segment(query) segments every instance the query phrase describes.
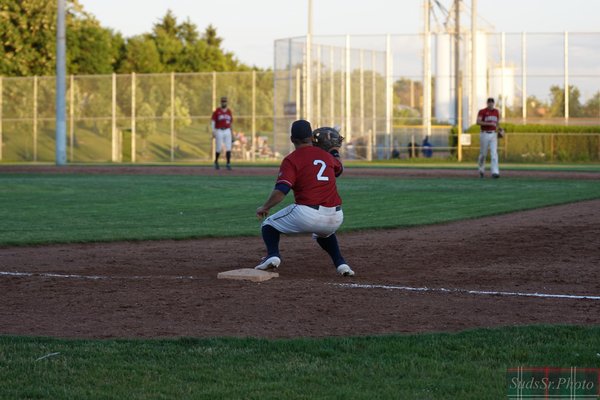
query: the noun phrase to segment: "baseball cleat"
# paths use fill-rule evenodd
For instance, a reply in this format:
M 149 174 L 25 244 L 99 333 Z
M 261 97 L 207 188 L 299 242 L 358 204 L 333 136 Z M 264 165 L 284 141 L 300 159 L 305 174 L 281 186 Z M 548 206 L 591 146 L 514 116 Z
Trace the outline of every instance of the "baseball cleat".
M 217 162 L 215 162 L 214 165 L 215 170 L 219 170 L 220 168 L 219 163 Z
M 227 164 L 226 165 L 227 170 L 231 171 L 232 169 L 231 165 L 229 163 Z
M 265 257 L 262 259 L 260 264 L 255 267 L 255 269 L 260 270 L 268 270 L 277 268 L 280 264 L 281 263 L 281 259 L 279 257 L 275 256 L 270 256 L 272 257 Z
M 482 180 L 484 178 L 484 174 L 485 173 L 481 172 L 480 171 L 479 176 Z
M 342 276 L 354 276 L 355 274 L 353 270 L 346 264 L 341 264 L 336 269 L 338 274 Z
M 495 179 L 501 178 L 500 177 L 500 175 L 498 174 L 492 174 L 492 178 Z

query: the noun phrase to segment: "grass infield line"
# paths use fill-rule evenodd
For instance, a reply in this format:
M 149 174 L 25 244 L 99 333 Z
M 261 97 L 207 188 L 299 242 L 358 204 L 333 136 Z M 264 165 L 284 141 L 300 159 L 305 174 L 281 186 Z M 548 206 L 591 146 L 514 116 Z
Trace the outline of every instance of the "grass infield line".
M 546 298 L 564 299 L 587 300 L 600 301 L 600 296 L 581 295 L 561 294 L 536 293 L 516 292 L 494 291 L 485 291 L 454 288 L 453 289 L 443 288 L 414 287 L 390 285 L 368 284 L 344 283 L 331 283 L 331 285 L 347 288 L 371 289 L 397 290 L 415 292 L 430 292 L 453 293 L 460 293 L 476 295 L 499 296 L 531 297 Z
M 452 289 L 444 288 L 412 287 L 406 286 L 371 284 L 343 283 L 329 283 L 329 285 L 346 288 L 371 289 L 398 290 L 413 292 L 429 292 L 454 293 L 460 293 L 476 295 L 499 296 L 532 297 L 545 298 L 566 299 L 585 300 L 600 301 L 600 296 L 561 294 L 537 293 L 495 291 L 485 291 L 456 288 Z M 115 276 L 85 275 L 69 274 L 20 272 L 0 271 L 0 276 L 25 277 L 57 278 L 62 279 L 106 280 L 144 280 L 149 279 L 194 280 L 199 278 L 192 276 L 167 276 L 163 275 L 157 276 Z

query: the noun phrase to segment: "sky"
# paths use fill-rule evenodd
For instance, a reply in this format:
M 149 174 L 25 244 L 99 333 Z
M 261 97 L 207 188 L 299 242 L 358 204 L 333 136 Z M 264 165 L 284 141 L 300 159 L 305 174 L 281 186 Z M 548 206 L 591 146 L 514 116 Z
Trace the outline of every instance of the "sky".
M 79 0 L 86 10 L 96 16 L 103 25 L 120 32 L 127 37 L 151 31 L 152 26 L 170 9 L 181 20 L 190 19 L 202 31 L 209 24 L 216 26 L 220 36 L 224 38 L 223 47 L 236 55 L 241 62 L 265 68 L 273 66 L 273 43 L 275 39 L 306 35 L 307 27 L 307 0 L 187 0 Z M 478 0 L 479 15 L 498 31 L 513 32 L 560 32 L 564 31 L 583 32 L 600 31 L 600 0 Z M 423 29 L 423 0 L 371 0 L 367 2 L 352 0 L 314 0 L 314 35 L 356 34 L 417 33 Z M 444 5 L 449 6 L 451 0 L 439 0 Z M 472 0 L 465 0 L 469 6 Z

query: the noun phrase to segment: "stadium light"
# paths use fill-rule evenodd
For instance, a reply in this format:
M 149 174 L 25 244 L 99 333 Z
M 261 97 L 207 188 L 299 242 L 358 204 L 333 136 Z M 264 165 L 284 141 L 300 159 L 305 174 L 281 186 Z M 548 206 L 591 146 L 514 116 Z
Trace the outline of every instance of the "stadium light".
M 66 165 L 66 98 L 66 33 L 65 21 L 66 7 L 66 0 L 58 0 L 57 13 L 56 59 L 56 134 L 55 161 L 58 166 Z

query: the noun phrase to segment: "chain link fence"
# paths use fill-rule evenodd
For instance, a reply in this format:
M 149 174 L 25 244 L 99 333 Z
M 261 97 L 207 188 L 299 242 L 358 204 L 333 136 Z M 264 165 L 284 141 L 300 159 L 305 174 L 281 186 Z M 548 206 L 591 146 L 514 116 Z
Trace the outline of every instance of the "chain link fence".
M 283 127 L 295 118 L 304 117 L 319 124 L 339 125 L 348 139 L 350 155 L 363 159 L 407 158 L 418 154 L 425 138 L 432 147 L 433 157 L 455 157 L 457 152 L 456 138 L 450 135 L 450 128 L 461 120 L 464 130 L 475 122 L 477 111 L 485 106 L 487 97 L 494 97 L 505 122 L 524 124 L 600 125 L 600 33 L 492 33 L 480 31 L 473 37 L 470 32 L 462 32 L 458 44 L 460 59 L 458 75 L 455 70 L 455 42 L 453 33 L 433 32 L 429 37 L 429 62 L 424 34 L 313 36 L 308 47 L 305 37 L 282 39 L 275 42 L 275 114 Z M 550 136 L 536 133 L 510 135 L 521 145 L 508 146 L 502 151 L 507 160 L 599 160 L 598 147 L 600 132 L 578 136 L 558 133 L 563 129 L 557 129 L 551 150 L 548 146 Z M 465 157 L 475 150 L 478 138 L 474 138 L 471 144 L 465 144 Z M 430 88 L 430 101 L 426 95 L 426 87 Z M 430 120 L 424 111 L 430 109 Z
M 67 153 L 69 162 L 137 162 L 142 163 L 211 160 L 214 149 L 209 120 L 221 96 L 227 96 L 234 115 L 234 136 L 233 157 L 240 160 L 270 159 L 280 156 L 273 151 L 273 72 L 245 72 L 217 73 L 104 75 L 90 76 L 70 76 L 67 83 Z M 0 160 L 11 162 L 50 162 L 54 160 L 55 122 L 55 77 L 0 78 L 1 91 L 0 102 Z
M 457 140 L 449 131 L 461 118 L 464 128 L 474 123 L 477 110 L 483 107 L 488 96 L 496 97 L 504 121 L 517 123 L 571 125 L 600 125 L 600 33 L 477 33 L 475 37 L 463 31 L 459 44 L 461 62 L 458 77 L 454 68 L 455 44 L 453 34 L 439 32 L 430 34 L 428 53 L 424 34 L 352 36 L 314 36 L 309 47 L 304 36 L 275 41 L 274 71 L 258 72 L 191 73 L 70 76 L 67 83 L 67 113 L 68 161 L 73 162 L 180 162 L 210 160 L 214 151 L 210 127 L 210 117 L 221 96 L 228 96 L 234 115 L 234 158 L 241 160 L 277 159 L 290 152 L 289 127 L 294 119 L 307 118 L 316 126 L 328 125 L 341 127 L 346 139 L 345 157 L 365 160 L 430 156 L 453 159 L 457 154 Z M 55 103 L 55 77 L 0 78 L 0 160 L 11 162 L 54 161 Z M 502 145 L 501 156 L 510 161 L 592 161 L 600 159 L 600 133 L 564 134 L 557 128 L 555 135 L 515 133 Z M 477 135 L 470 135 L 471 144 L 463 143 L 465 160 L 477 149 Z M 421 152 L 425 138 L 433 148 L 431 152 Z M 457 112 L 456 92 L 462 109 Z

